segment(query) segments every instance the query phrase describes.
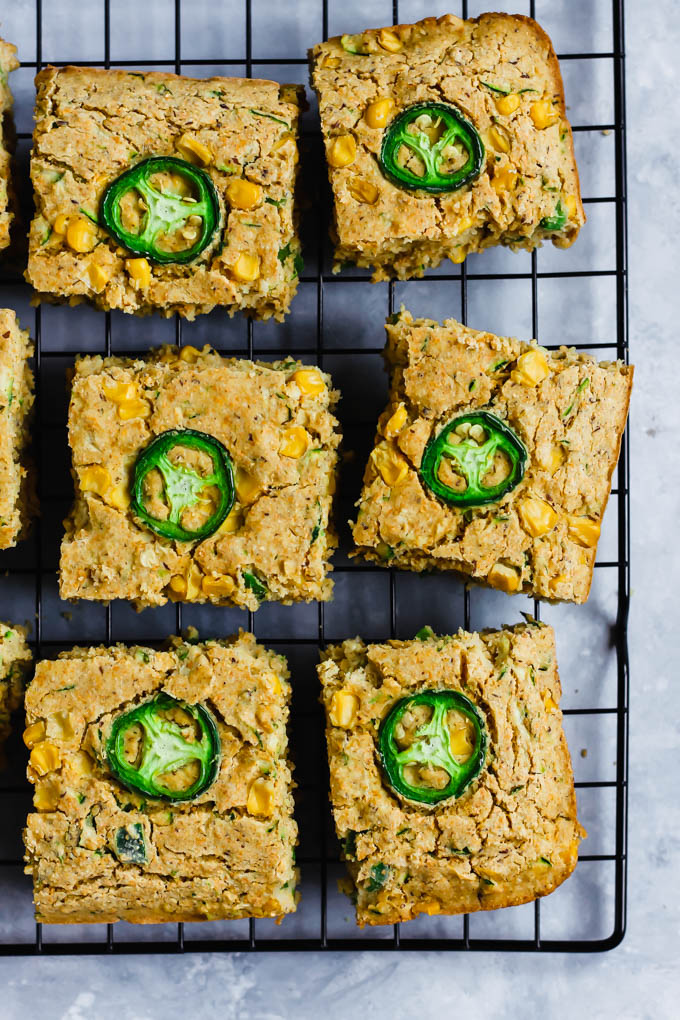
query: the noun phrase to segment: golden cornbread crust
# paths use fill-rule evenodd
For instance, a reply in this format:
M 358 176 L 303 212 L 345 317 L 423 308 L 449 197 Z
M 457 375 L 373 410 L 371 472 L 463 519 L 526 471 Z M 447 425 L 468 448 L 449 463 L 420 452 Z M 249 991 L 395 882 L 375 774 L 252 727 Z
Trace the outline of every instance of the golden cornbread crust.
M 586 835 L 578 822 L 570 756 L 561 726 L 560 691 L 553 630 L 547 626 L 534 623 L 494 632 L 489 631 L 367 645 L 358 638 L 328 648 L 319 670 L 326 713 L 332 801 L 336 828 L 355 887 L 358 924 L 387 924 L 409 920 L 420 914 L 455 914 L 521 904 L 550 893 L 570 875 L 576 865 L 579 840 Z M 385 782 L 379 761 L 378 734 L 380 723 L 398 699 L 427 690 L 457 690 L 474 703 L 484 718 L 489 741 L 484 769 L 460 797 L 429 807 L 399 798 Z M 331 723 L 333 696 L 340 691 L 353 694 L 357 711 L 347 728 Z
M 24 678 L 32 659 L 32 654 L 26 642 L 26 630 L 22 627 L 18 627 L 0 621 L 0 762 L 2 762 L 4 744 L 11 731 L 11 714 L 18 709 L 23 700 Z
M 294 209 L 294 192 L 297 173 L 297 127 L 303 89 L 262 80 L 215 78 L 200 80 L 157 72 L 48 67 L 37 75 L 36 125 L 31 163 L 36 209 L 30 232 L 30 251 L 26 277 L 44 299 L 74 302 L 87 298 L 101 308 L 143 314 L 156 310 L 168 316 L 176 312 L 190 319 L 219 305 L 232 313 L 240 309 L 261 318 L 283 318 L 297 287 L 299 246 Z M 215 186 L 221 206 L 221 224 L 215 241 L 189 265 L 152 264 L 149 286 L 132 278 L 125 264 L 132 254 L 119 246 L 101 227 L 96 229 L 96 247 L 84 253 L 73 250 L 54 226 L 59 216 L 97 218 L 104 189 L 138 161 L 154 156 L 189 158 L 178 146 L 185 135 L 208 150 L 211 163 L 203 167 Z M 257 203 L 246 210 L 230 206 L 227 186 L 241 178 L 259 187 Z M 240 283 L 233 272 L 240 254 L 258 256 L 257 279 Z
M 15 199 L 11 181 L 11 161 L 14 148 L 14 128 L 11 114 L 13 102 L 8 80 L 9 73 L 20 66 L 16 56 L 16 47 L 0 38 L 0 250 L 7 248 L 10 242 L 10 229 L 14 214 Z
M 145 361 L 119 358 L 83 357 L 76 361 L 69 412 L 69 436 L 76 496 L 61 548 L 60 585 L 62 599 L 133 599 L 138 607 L 164 604 L 169 598 L 258 608 L 260 601 L 243 574 L 254 574 L 266 588 L 265 599 L 287 602 L 330 599 L 332 588 L 328 559 L 337 542 L 330 519 L 339 437 L 332 411 L 339 396 L 328 375 L 315 369 L 304 370 L 298 361 L 263 363 L 223 358 L 206 347 L 202 353 L 192 348 L 164 348 Z M 129 509 L 131 473 L 138 455 L 154 438 L 167 430 L 189 428 L 217 438 L 229 452 L 235 471 L 236 503 L 219 530 L 200 542 L 176 542 L 159 536 L 135 519 Z M 301 389 L 311 376 L 320 392 L 310 394 Z M 300 445 L 285 455 L 291 437 Z
M 328 166 L 334 201 L 335 269 L 347 261 L 374 269 L 374 280 L 419 276 L 448 257 L 458 264 L 470 253 L 498 244 L 532 250 L 548 239 L 561 248 L 573 244 L 585 220 L 559 65 L 549 38 L 536 22 L 523 16 L 489 13 L 467 22 L 449 14 L 412 24 L 366 31 L 356 38 L 368 53 L 348 53 L 338 36 L 310 50 L 312 83 L 318 95 L 326 152 L 339 136 L 350 135 L 356 143 L 356 157 L 345 167 Z M 479 131 L 486 151 L 485 165 L 476 180 L 454 192 L 433 195 L 403 189 L 383 177 L 378 160 L 385 128 L 370 126 L 365 117 L 368 105 L 385 98 L 393 101 L 389 121 L 415 102 L 447 102 L 458 108 Z M 555 217 L 557 200 L 569 205 L 567 222 L 561 230 L 551 232 L 541 226 L 541 219 Z M 368 182 L 378 192 L 374 202 L 351 195 L 358 181 Z M 519 100 L 516 108 L 503 107 L 506 92 Z
M 426 319 L 416 319 L 403 309 L 387 326 L 386 359 L 392 375 L 388 407 L 379 419 L 376 445 L 366 469 L 353 535 L 358 552 L 373 562 L 415 570 L 450 569 L 509 592 L 520 591 L 548 599 L 584 602 L 590 590 L 598 536 L 625 427 L 634 370 L 620 361 L 600 363 L 565 346 L 552 353 L 534 345 L 471 329 L 450 318 L 442 324 Z M 454 417 L 483 408 L 509 424 L 527 448 L 528 458 L 523 480 L 496 503 L 464 510 L 443 503 L 424 485 L 418 472 L 426 445 Z M 534 384 L 523 373 L 519 358 L 531 351 L 537 351 L 546 376 Z M 549 526 L 538 535 L 527 522 L 527 513 L 537 508 L 548 516 Z M 386 460 L 395 468 L 396 481 L 379 470 Z M 390 427 L 399 408 L 398 430 Z
M 12 547 L 24 536 L 36 509 L 35 478 L 32 464 L 25 456 L 25 449 L 29 441 L 29 426 L 34 399 L 33 390 L 33 375 L 27 360 L 33 355 L 33 346 L 27 331 L 21 330 L 15 312 L 9 309 L 0 309 L 0 550 Z
M 26 872 L 33 876 L 36 919 L 50 923 L 131 922 L 150 923 L 281 916 L 296 909 L 294 851 L 297 840 L 286 732 L 291 687 L 285 658 L 258 646 L 253 635 L 242 632 L 229 640 L 189 644 L 176 637 L 166 651 L 122 646 L 72 649 L 53 661 L 40 661 L 26 698 L 28 735 L 41 731 L 32 738 L 28 777 L 34 785 L 35 812 L 28 816 L 25 832 Z M 112 776 L 106 763 L 106 745 L 114 718 L 161 692 L 190 704 L 205 703 L 216 720 L 221 742 L 221 763 L 215 783 L 191 802 L 165 801 L 131 793 Z M 121 829 L 138 834 L 142 828 L 146 863 L 130 863 L 117 856 L 116 833 Z M 270 799 L 266 816 L 248 813 L 249 791 L 257 780 L 266 782 Z M 51 749 L 50 769 L 41 765 L 47 744 Z

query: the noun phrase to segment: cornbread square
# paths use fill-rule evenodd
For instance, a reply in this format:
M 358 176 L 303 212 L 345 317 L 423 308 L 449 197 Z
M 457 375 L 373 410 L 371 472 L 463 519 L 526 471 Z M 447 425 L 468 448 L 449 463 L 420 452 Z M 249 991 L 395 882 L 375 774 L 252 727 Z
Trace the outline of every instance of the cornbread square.
M 292 779 L 287 757 L 287 725 L 291 687 L 285 658 L 259 646 L 252 635 L 242 632 L 231 639 L 193 644 L 174 638 L 166 651 L 122 646 L 71 649 L 52 661 L 41 661 L 26 696 L 26 743 L 31 749 L 27 776 L 34 787 L 34 812 L 28 816 L 25 832 L 26 872 L 33 876 L 36 918 L 51 923 L 198 921 L 279 916 L 295 910 L 297 826 L 293 818 Z M 190 801 L 143 796 L 122 784 L 112 773 L 110 736 L 121 715 L 166 696 L 192 708 L 207 710 L 219 735 L 218 771 L 210 786 Z M 174 772 L 176 790 L 191 779 L 185 764 Z M 186 746 L 185 714 L 173 709 Z M 137 749 L 132 739 L 126 753 L 130 759 Z
M 294 200 L 298 156 L 297 139 L 302 88 L 268 81 L 216 77 L 197 80 L 165 73 L 50 66 L 37 75 L 36 123 L 31 165 L 36 211 L 31 227 L 27 279 L 44 299 L 76 303 L 85 297 L 101 308 L 143 314 L 156 310 L 168 316 L 176 312 L 189 319 L 220 305 L 232 314 L 239 309 L 257 317 L 282 319 L 297 288 L 300 261 Z M 191 262 L 162 264 L 139 259 L 104 230 L 100 206 L 106 186 L 146 158 L 172 156 L 197 164 L 211 179 L 219 204 L 219 222 L 209 245 Z M 158 189 L 176 191 L 178 183 L 159 174 Z
M 420 276 L 446 258 L 461 264 L 469 254 L 500 243 L 511 248 L 532 250 L 548 239 L 561 248 L 571 246 L 585 220 L 559 65 L 549 38 L 535 21 L 523 16 L 491 13 L 466 21 L 452 15 L 330 39 L 310 50 L 312 84 L 317 92 L 334 204 L 335 270 L 347 262 L 374 269 L 374 280 Z M 401 186 L 381 172 L 382 146 L 397 118 L 415 104 L 432 102 L 447 105 L 463 116 L 482 142 L 476 177 L 456 189 L 431 194 L 413 184 Z M 426 113 L 408 132 L 429 131 L 434 146 L 442 123 Z M 464 163 L 460 149 L 450 145 L 442 151 L 452 171 Z M 409 164 L 415 177 L 423 177 L 425 161 L 412 151 Z
M 0 621 L 0 762 L 2 762 L 4 751 L 4 744 L 11 731 L 11 714 L 18 709 L 23 700 L 24 678 L 32 659 L 32 654 L 26 642 L 26 630 Z
M 337 542 L 330 519 L 339 438 L 332 410 L 339 396 L 327 374 L 293 360 L 269 363 L 223 358 L 210 349 L 164 348 L 144 360 L 84 356 L 76 361 L 69 411 L 69 438 L 76 495 L 61 548 L 60 586 L 63 599 L 132 599 L 138 607 L 165 604 L 168 599 L 245 606 L 254 611 L 263 600 L 294 601 L 329 600 L 332 590 L 328 559 Z M 200 541 L 177 541 L 158 535 L 130 511 L 131 482 L 136 461 L 151 442 L 170 430 L 189 430 L 213 437 L 224 446 L 233 466 L 235 500 L 231 511 L 219 529 Z M 147 492 L 158 516 L 169 516 L 162 492 Z M 199 461 L 196 471 L 207 470 Z
M 358 552 L 374 562 L 415 570 L 450 569 L 510 593 L 520 591 L 548 599 L 585 602 L 590 590 L 600 528 L 625 427 L 634 369 L 620 361 L 600 363 L 565 346 L 551 353 L 536 345 L 473 330 L 450 318 L 441 325 L 429 319 L 416 319 L 403 309 L 387 323 L 386 359 L 391 373 L 389 403 L 378 424 L 376 444 L 366 469 L 353 535 Z M 423 461 L 428 444 L 436 442 L 452 419 L 479 411 L 491 414 L 525 446 L 526 465 L 519 483 L 494 503 L 463 508 L 441 500 L 424 480 Z M 445 461 L 448 478 L 438 478 L 466 490 L 452 459 Z M 492 471 L 507 469 L 493 460 Z
M 14 128 L 11 113 L 13 101 L 8 81 L 9 73 L 20 66 L 16 58 L 16 47 L 0 38 L 0 250 L 7 248 L 10 242 L 10 228 L 14 215 L 14 193 L 11 182 L 11 161 L 14 148 Z
M 33 389 L 33 375 L 27 360 L 34 354 L 28 331 L 21 330 L 15 312 L 9 309 L 0 309 L 0 549 L 12 548 L 25 533 L 36 508 L 35 481 L 32 465 L 25 456 L 25 449 L 29 441 L 29 424 L 34 400 Z
M 319 670 L 326 716 L 332 804 L 336 828 L 355 887 L 358 924 L 387 924 L 411 919 L 420 914 L 455 914 L 521 904 L 551 892 L 570 875 L 576 864 L 579 840 L 586 835 L 577 820 L 573 776 L 568 748 L 561 725 L 560 690 L 552 628 L 535 622 L 501 630 L 438 637 L 425 627 L 416 640 L 367 645 L 358 638 L 328 648 Z M 486 755 L 481 772 L 460 795 L 429 806 L 396 794 L 380 760 L 380 726 L 399 701 L 427 691 L 461 693 L 480 713 L 486 733 Z M 427 779 L 432 787 L 440 782 L 441 770 Z M 402 716 L 406 730 L 399 739 L 407 745 L 408 716 Z

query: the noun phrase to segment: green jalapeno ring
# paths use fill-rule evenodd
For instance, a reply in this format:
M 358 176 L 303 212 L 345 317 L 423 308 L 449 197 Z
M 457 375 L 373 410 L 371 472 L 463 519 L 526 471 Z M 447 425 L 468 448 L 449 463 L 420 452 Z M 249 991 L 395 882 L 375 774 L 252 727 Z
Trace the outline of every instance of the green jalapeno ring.
M 231 511 L 235 497 L 235 488 L 232 463 L 227 451 L 220 441 L 208 434 L 193 429 L 171 429 L 156 437 L 139 455 L 133 470 L 131 510 L 148 528 L 161 536 L 178 541 L 195 541 L 204 539 L 216 531 Z M 160 472 L 166 497 L 170 506 L 170 516 L 164 520 L 153 517 L 147 510 L 144 502 L 143 483 L 149 472 L 156 469 Z M 184 511 L 197 505 L 201 501 L 200 492 L 213 485 L 219 492 L 219 502 L 215 511 L 199 529 L 189 530 L 182 526 L 181 517 Z M 181 446 L 202 451 L 212 458 L 213 473 L 204 477 L 191 470 L 171 463 L 167 455 L 173 449 Z
M 406 799 L 433 806 L 446 799 L 459 797 L 482 770 L 486 759 L 487 735 L 483 719 L 479 711 L 471 701 L 459 692 L 447 690 L 421 692 L 413 696 L 400 699 L 392 708 L 381 724 L 379 732 L 379 749 L 383 771 L 389 784 L 395 792 Z M 450 733 L 446 724 L 446 713 L 451 710 L 459 711 L 473 726 L 475 734 L 474 750 L 466 762 L 458 763 L 450 750 Z M 396 727 L 407 710 L 418 705 L 425 705 L 431 708 L 433 713 L 430 721 L 417 729 L 413 743 L 404 750 L 399 750 L 394 735 Z M 405 779 L 404 770 L 410 764 L 428 765 L 443 769 L 449 776 L 449 781 L 443 789 L 413 786 Z
M 528 457 L 528 451 L 519 437 L 505 422 L 489 412 L 479 411 L 461 415 L 453 419 L 434 437 L 430 439 L 424 451 L 419 472 L 422 481 L 435 495 L 450 506 L 463 508 L 479 506 L 497 502 L 518 485 L 523 478 Z M 444 456 L 454 460 L 467 483 L 466 490 L 458 491 L 453 489 L 439 479 L 439 467 Z M 466 439 L 455 445 L 448 442 L 451 432 L 461 425 L 468 422 L 472 425 L 480 425 L 487 433 L 487 440 L 480 446 L 474 445 Z M 494 486 L 484 486 L 481 479 L 491 469 L 496 452 L 502 452 L 510 462 L 510 471 L 506 478 Z
M 436 102 L 423 102 L 408 107 L 394 119 L 385 131 L 379 156 L 379 165 L 384 175 L 394 183 L 403 187 L 435 193 L 447 192 L 457 190 L 477 178 L 483 169 L 485 154 L 484 145 L 478 132 L 471 122 L 453 105 Z M 440 139 L 433 146 L 424 131 L 416 136 L 408 132 L 408 126 L 424 113 L 442 119 L 446 128 Z M 468 153 L 466 163 L 453 173 L 441 173 L 439 169 L 443 152 L 454 141 L 460 142 Z M 397 156 L 403 144 L 421 158 L 425 166 L 425 173 L 422 178 L 397 163 Z
M 121 784 L 132 791 L 163 800 L 182 801 L 194 799 L 206 790 L 215 780 L 219 771 L 221 744 L 216 721 L 207 707 L 201 704 L 190 705 L 161 692 L 152 699 L 117 717 L 114 721 L 106 746 L 106 759 L 110 771 Z M 200 775 L 184 790 L 173 790 L 161 784 L 158 778 L 193 762 L 198 762 Z M 160 712 L 180 708 L 198 724 L 201 739 L 192 742 L 185 739 L 176 721 L 160 718 Z M 137 724 L 143 732 L 140 761 L 137 765 L 130 764 L 125 757 L 125 738 L 130 728 Z
M 169 155 L 145 159 L 131 167 L 107 186 L 102 197 L 100 209 L 102 223 L 117 242 L 135 254 L 146 256 L 158 264 L 185 264 L 192 261 L 207 247 L 216 231 L 220 218 L 220 208 L 216 190 L 210 177 L 205 171 L 184 160 Z M 200 216 L 202 222 L 199 237 L 189 248 L 175 252 L 161 251 L 155 240 L 162 231 L 167 234 L 180 228 L 192 216 Z M 153 174 L 161 172 L 175 173 L 190 181 L 196 189 L 198 197 L 196 201 L 160 192 L 150 184 L 149 179 Z M 136 190 L 145 201 L 147 208 L 139 234 L 131 234 L 122 224 L 121 199 L 131 190 Z

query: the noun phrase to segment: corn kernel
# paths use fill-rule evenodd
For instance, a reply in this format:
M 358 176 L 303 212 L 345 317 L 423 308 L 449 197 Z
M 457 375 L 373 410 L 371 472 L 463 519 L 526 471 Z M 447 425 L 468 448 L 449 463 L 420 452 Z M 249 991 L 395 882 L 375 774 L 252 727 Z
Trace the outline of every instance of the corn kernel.
M 510 142 L 504 130 L 493 124 L 489 131 L 489 139 L 493 148 L 502 153 L 509 153 L 511 148 Z
M 519 590 L 521 583 L 521 578 L 519 572 L 514 568 L 500 562 L 496 562 L 487 576 L 487 581 L 492 587 L 497 588 L 509 594 Z
M 492 186 L 497 193 L 504 191 L 513 191 L 516 186 L 518 176 L 517 172 L 508 167 L 504 167 L 495 171 L 491 182 Z
M 310 444 L 310 437 L 308 432 L 301 426 L 291 426 L 283 430 L 283 437 L 279 446 L 279 452 L 283 455 L 297 460 L 305 454 Z
M 453 755 L 460 758 L 469 758 L 474 750 L 474 745 L 471 741 L 469 727 L 463 726 L 450 732 L 450 750 Z
M 246 505 L 254 501 L 261 490 L 261 486 L 255 477 L 243 469 L 237 466 L 235 469 L 235 485 L 238 498 L 240 503 Z
M 568 516 L 567 520 L 568 524 L 568 534 L 570 538 L 578 544 L 585 548 L 592 548 L 596 546 L 600 535 L 600 523 L 588 517 Z
M 186 363 L 191 364 L 195 363 L 200 356 L 200 351 L 192 345 L 188 345 L 181 348 L 179 352 L 179 360 Z
M 356 142 L 351 134 L 337 136 L 330 141 L 327 150 L 327 160 L 330 165 L 335 168 L 340 168 L 348 166 L 354 162 L 357 153 Z
M 329 712 L 329 719 L 332 725 L 346 729 L 351 727 L 356 717 L 359 706 L 359 698 L 354 694 L 347 691 L 342 690 L 334 692 L 332 697 Z
M 557 444 L 553 444 L 546 453 L 542 455 L 539 462 L 544 469 L 552 476 L 556 473 L 566 460 L 566 453 L 563 446 Z
M 294 135 L 287 131 L 273 146 L 273 150 L 278 152 L 283 156 L 291 153 L 293 163 L 297 163 L 299 159 L 299 154 L 296 141 Z
M 30 725 L 24 730 L 23 737 L 24 744 L 30 749 L 34 747 L 38 743 L 44 739 L 46 731 L 45 722 L 40 720 Z
M 68 217 L 62 213 L 57 216 L 53 225 L 53 232 L 58 235 L 63 235 L 66 233 L 68 222 Z
M 539 349 L 533 349 L 521 355 L 517 360 L 517 368 L 510 373 L 512 381 L 531 387 L 535 386 L 549 375 L 550 371 L 545 353 Z
M 218 529 L 217 534 L 231 534 L 235 533 L 240 529 L 242 522 L 242 512 L 240 506 L 236 505 L 232 509 Z
M 516 94 L 509 94 L 496 99 L 496 107 L 499 113 L 504 116 L 509 116 L 517 110 L 521 102 L 520 96 Z
M 404 404 L 400 403 L 387 422 L 384 428 L 384 435 L 388 438 L 393 438 L 398 435 L 406 423 L 408 418 L 408 413 Z
M 94 225 L 91 221 L 83 217 L 75 217 L 69 221 L 66 231 L 66 240 L 69 247 L 73 250 L 79 253 L 86 253 L 92 250 L 95 246 L 97 239 L 96 229 Z
M 267 685 L 274 695 L 280 695 L 282 688 L 279 678 L 276 673 L 270 672 L 265 675 L 264 679 Z
M 569 220 L 572 220 L 576 218 L 577 208 L 577 202 L 574 195 L 567 195 L 564 200 L 564 204 L 567 214 Z
M 108 471 L 104 468 L 98 465 L 95 465 L 84 468 L 79 474 L 80 489 L 85 492 L 92 492 L 98 495 L 103 496 L 107 491 L 111 483 L 111 477 Z
M 558 518 L 558 514 L 549 503 L 542 499 L 529 497 L 522 501 L 519 507 L 519 515 L 524 529 L 533 537 L 539 537 L 551 531 L 556 525 Z
M 543 694 L 543 700 L 545 708 L 547 712 L 552 712 L 557 710 L 558 706 L 547 689 Z
M 370 459 L 373 466 L 381 476 L 386 485 L 394 486 L 405 479 L 408 473 L 408 464 L 399 450 L 390 443 L 386 442 L 375 447 L 371 454 Z
M 149 287 L 151 282 L 151 266 L 146 258 L 135 258 L 125 260 L 125 267 L 132 280 L 139 285 L 140 289 L 145 289 Z
M 171 592 L 180 599 L 185 598 L 187 593 L 187 581 L 182 575 L 177 575 L 172 577 L 169 583 L 169 587 Z
M 36 788 L 34 792 L 33 803 L 35 808 L 39 811 L 54 811 L 60 799 L 60 792 L 59 787 L 49 782 L 41 782 Z
M 184 156 L 193 157 L 202 165 L 207 166 L 213 161 L 213 154 L 207 146 L 194 137 L 185 133 L 180 138 L 176 143 L 176 147 Z
M 202 592 L 206 595 L 219 598 L 231 596 L 236 586 L 234 579 L 227 575 L 222 575 L 215 577 L 204 576 L 201 583 Z
M 88 275 L 92 289 L 96 292 L 100 292 L 104 288 L 110 277 L 109 272 L 102 267 L 96 264 L 90 264 L 88 267 Z
M 452 252 L 448 257 L 453 264 L 461 264 L 465 261 L 467 253 L 464 246 L 460 246 Z
M 129 420 L 137 418 L 145 418 L 150 417 L 152 410 L 149 402 L 141 398 L 134 398 L 134 399 L 120 403 L 118 409 L 118 413 L 121 420 Z
M 38 775 L 43 776 L 50 772 L 55 770 L 61 766 L 61 755 L 58 747 L 50 741 L 44 740 L 35 745 L 32 750 L 29 759 L 29 763 Z
M 326 56 L 322 62 L 322 66 L 326 68 L 335 69 L 340 66 L 340 59 L 336 57 Z
M 554 577 L 550 579 L 549 586 L 551 592 L 555 594 L 560 586 L 568 581 L 567 575 L 563 574 L 559 574 Z
M 94 762 L 86 752 L 79 751 L 70 757 L 69 765 L 71 770 L 77 775 L 91 775 L 94 771 Z
M 418 913 L 423 913 L 429 916 L 438 915 L 441 911 L 441 904 L 435 900 L 430 901 L 426 901 L 415 906 Z
M 103 390 L 106 398 L 115 403 L 119 404 L 134 399 L 137 394 L 136 385 L 131 382 L 114 381 L 109 383 L 104 383 Z
M 379 190 L 375 185 L 368 181 L 360 178 L 356 178 L 348 184 L 348 190 L 351 196 L 357 201 L 361 203 L 372 205 L 376 203 L 380 194 Z
M 377 39 L 380 46 L 387 51 L 391 53 L 399 52 L 402 48 L 403 44 L 396 32 L 387 28 L 383 28 L 378 32 Z
M 246 807 L 248 812 L 253 815 L 268 817 L 272 815 L 274 804 L 274 790 L 272 784 L 267 780 L 263 778 L 258 778 L 252 784 L 249 791 Z
M 303 394 L 313 396 L 321 394 L 325 389 L 325 383 L 319 371 L 314 368 L 297 370 L 291 377 Z
M 239 282 L 247 283 L 256 281 L 260 275 L 260 261 L 259 256 L 243 252 L 239 255 L 231 270 L 233 277 Z
M 368 105 L 364 113 L 364 119 L 368 126 L 376 129 L 385 127 L 390 117 L 395 105 L 393 99 L 389 97 L 385 97 L 374 101 Z
M 547 100 L 539 100 L 532 103 L 530 110 L 530 116 L 536 128 L 540 130 L 554 125 L 559 119 L 559 113 L 555 111 L 551 102 Z
M 232 207 L 245 210 L 253 208 L 261 201 L 262 189 L 260 185 L 244 179 L 238 179 L 230 182 L 227 186 L 226 193 L 227 199 Z
M 131 500 L 127 486 L 124 482 L 110 488 L 105 495 L 105 501 L 111 506 L 122 511 L 126 511 L 130 505 Z

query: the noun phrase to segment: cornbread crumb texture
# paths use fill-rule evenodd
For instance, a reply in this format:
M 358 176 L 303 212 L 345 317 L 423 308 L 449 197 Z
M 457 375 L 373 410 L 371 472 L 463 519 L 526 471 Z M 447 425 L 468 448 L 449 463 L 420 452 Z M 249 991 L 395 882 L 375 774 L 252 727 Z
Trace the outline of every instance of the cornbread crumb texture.
M 252 635 L 243 633 L 229 640 L 189 644 L 173 638 L 167 651 L 123 647 L 75 648 L 53 661 L 40 661 L 26 699 L 26 742 L 30 750 L 28 777 L 34 788 L 34 812 L 28 816 L 25 834 L 27 873 L 33 876 L 36 919 L 51 923 L 196 921 L 278 916 L 295 910 L 294 847 L 297 841 L 286 733 L 290 687 L 285 659 L 259 646 Z M 106 746 L 115 718 L 162 692 L 190 705 L 204 704 L 214 716 L 221 741 L 220 767 L 214 783 L 193 801 L 167 801 L 141 796 L 118 783 L 108 768 Z
M 29 441 L 29 422 L 34 400 L 33 389 L 33 375 L 28 363 L 34 349 L 27 330 L 21 330 L 14 311 L 0 308 L 0 550 L 12 547 L 25 532 L 36 509 L 35 482 L 32 464 L 25 458 L 25 448 Z
M 14 215 L 13 209 L 14 195 L 11 183 L 11 156 L 14 144 L 14 130 L 11 115 L 13 101 L 8 79 L 9 73 L 20 66 L 16 56 L 16 47 L 0 38 L 0 250 L 6 248 L 10 241 L 10 228 Z
M 459 631 L 457 635 L 365 645 L 359 638 L 328 648 L 319 670 L 326 713 L 332 803 L 336 828 L 356 890 L 357 921 L 361 924 L 387 924 L 411 919 L 420 914 L 455 914 L 521 904 L 553 891 L 570 875 L 576 865 L 579 840 L 586 835 L 577 820 L 571 761 L 561 725 L 560 694 L 553 630 L 545 625 L 530 624 L 493 632 L 471 633 Z M 461 692 L 483 716 L 488 738 L 486 764 L 477 779 L 458 797 L 430 807 L 398 797 L 387 783 L 379 762 L 378 735 L 380 724 L 397 700 L 428 690 Z M 339 720 L 335 712 L 338 696 L 353 697 L 353 712 Z
M 148 361 L 84 356 L 76 362 L 69 413 L 69 437 L 76 494 L 61 549 L 60 585 L 62 598 L 133 599 L 138 607 L 164 604 L 169 599 L 257 607 L 263 599 L 291 602 L 329 599 L 332 589 L 328 559 L 337 542 L 330 520 L 339 438 L 332 410 L 339 396 L 327 374 L 292 360 L 269 364 L 222 358 L 211 350 L 165 348 Z M 219 530 L 200 541 L 174 541 L 155 534 L 130 512 L 130 481 L 136 459 L 154 438 L 172 429 L 190 428 L 217 438 L 226 448 L 234 467 L 235 503 Z
M 455 321 L 414 320 L 404 309 L 387 324 L 387 360 L 392 374 L 389 404 L 379 420 L 375 446 L 368 463 L 352 536 L 360 553 L 374 562 L 415 570 L 452 569 L 510 593 L 520 591 L 551 599 L 585 602 L 589 593 L 600 530 L 625 425 L 634 370 L 621 362 L 598 362 L 567 347 L 552 353 L 532 344 L 470 329 Z M 419 472 L 426 444 L 457 416 L 484 408 L 511 427 L 528 451 L 524 477 L 496 503 L 464 509 L 449 505 L 434 496 Z
M 24 678 L 33 657 L 26 642 L 26 633 L 24 628 L 0 622 L 0 757 L 5 742 L 11 730 L 11 714 L 18 709 L 23 700 Z
M 550 39 L 533 20 L 518 15 L 486 14 L 468 22 L 447 14 L 440 18 L 364 32 L 360 36 L 331 39 L 310 51 L 313 86 L 317 92 L 333 194 L 336 269 L 346 261 L 374 269 L 374 280 L 418 276 L 447 257 L 460 264 L 468 254 L 498 244 L 531 250 L 550 238 L 559 248 L 571 246 L 585 220 L 559 66 Z M 480 176 L 458 190 L 437 195 L 405 189 L 389 181 L 381 171 L 378 159 L 385 134 L 394 118 L 414 104 L 424 102 L 450 103 L 470 121 L 481 137 L 486 153 Z M 565 222 L 557 229 L 549 221 L 559 213 L 558 202 Z
M 86 298 L 102 308 L 144 314 L 156 310 L 168 315 L 177 312 L 189 318 L 223 305 L 231 314 L 240 309 L 262 318 L 283 318 L 297 287 L 300 249 L 294 210 L 294 191 L 297 172 L 297 126 L 303 90 L 267 81 L 225 78 L 197 80 L 163 73 L 49 67 L 37 75 L 36 123 L 31 168 L 37 212 L 31 226 L 27 278 L 43 298 L 77 303 Z M 103 191 L 113 180 L 140 161 L 153 156 L 173 156 L 194 163 L 209 175 L 220 202 L 220 222 L 211 244 L 190 264 L 158 264 L 132 256 L 97 223 Z M 159 187 L 173 189 L 178 182 L 160 180 Z

